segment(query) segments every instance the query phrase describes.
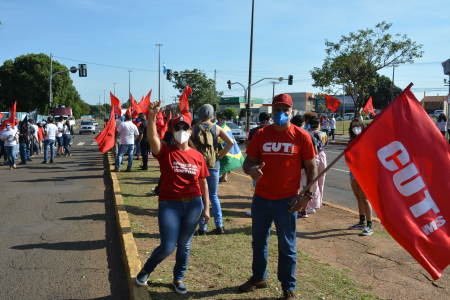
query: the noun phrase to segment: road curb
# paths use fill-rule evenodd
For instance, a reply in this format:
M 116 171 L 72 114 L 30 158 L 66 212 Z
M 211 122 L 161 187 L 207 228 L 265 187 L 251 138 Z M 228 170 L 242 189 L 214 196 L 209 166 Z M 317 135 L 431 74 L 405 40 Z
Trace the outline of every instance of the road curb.
M 326 206 L 348 212 L 359 216 L 359 212 L 343 207 L 338 205 L 332 204 L 328 202 L 324 201 L 322 201 L 322 204 Z M 250 176 L 241 174 L 234 171 L 230 171 L 232 172 L 230 173 L 251 179 L 251 177 Z M 372 216 L 372 220 L 377 222 L 381 223 L 380 219 L 373 217 Z
M 112 184 L 112 188 L 114 197 L 114 203 L 117 223 L 122 251 L 130 297 L 130 300 L 151 300 L 146 287 L 140 287 L 135 284 L 135 277 L 141 269 L 141 264 L 133 235 L 131 231 L 131 227 L 125 207 L 116 173 L 110 171 L 114 168 L 113 164 L 114 160 L 113 156 L 110 152 L 108 155 L 109 168 L 109 172 Z

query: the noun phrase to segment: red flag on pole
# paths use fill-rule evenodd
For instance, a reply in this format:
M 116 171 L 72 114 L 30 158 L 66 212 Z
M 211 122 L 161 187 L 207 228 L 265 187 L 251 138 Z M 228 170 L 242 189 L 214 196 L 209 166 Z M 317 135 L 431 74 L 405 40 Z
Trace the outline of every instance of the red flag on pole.
M 99 151 L 103 153 L 107 152 L 109 150 L 114 146 L 115 142 L 115 121 L 114 110 L 111 111 L 110 119 L 107 124 L 103 131 L 96 136 L 95 139 L 99 147 Z
M 125 115 L 132 115 L 131 105 L 130 107 L 128 107 L 127 111 L 126 109 Z
M 188 96 L 192 94 L 192 89 L 187 85 L 184 90 L 179 100 L 180 102 L 179 106 L 180 108 L 180 112 L 181 114 L 189 116 L 190 119 L 192 119 L 189 111 L 189 107 Z
M 15 127 L 15 122 L 16 106 L 17 102 L 14 102 L 14 104 L 10 110 L 9 113 L 9 119 L 5 120 L 3 120 L 2 125 L 0 130 L 2 130 L 6 128 L 6 123 L 9 122 L 13 128 L 14 125 Z
M 0 111 L 0 121 L 4 116 Z
M 122 114 L 121 105 L 120 100 L 117 98 L 110 92 L 111 102 L 111 106 L 114 113 L 118 114 L 119 119 L 120 118 Z
M 357 181 L 360 185 L 389 234 L 418 261 L 435 280 L 439 279 L 446 266 L 450 265 L 450 221 L 450 206 L 448 200 L 450 189 L 448 182 L 450 175 L 450 146 L 426 112 L 410 90 L 411 83 L 363 132 L 352 141 L 345 151 L 346 162 Z
M 372 102 L 372 97 L 371 95 L 368 101 L 363 110 L 366 114 L 367 115 L 369 115 L 369 112 L 373 114 L 374 115 L 375 115 Z
M 131 94 L 131 104 L 130 106 L 131 110 L 132 118 L 137 118 L 139 113 L 141 113 L 141 108 L 136 102 L 133 96 Z
M 150 101 L 152 90 L 150 90 L 150 91 L 144 99 L 139 102 L 139 106 L 141 107 L 142 112 L 147 113 L 148 111 L 148 106 L 150 105 Z
M 339 107 L 341 103 L 341 101 L 337 99 L 325 94 L 326 106 L 328 108 L 334 113 Z

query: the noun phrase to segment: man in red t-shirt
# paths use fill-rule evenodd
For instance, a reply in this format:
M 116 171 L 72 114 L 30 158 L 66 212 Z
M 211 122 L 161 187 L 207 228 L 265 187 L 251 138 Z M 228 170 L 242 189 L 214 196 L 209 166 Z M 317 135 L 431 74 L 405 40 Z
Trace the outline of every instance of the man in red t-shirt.
M 247 156 L 243 166 L 243 171 L 257 181 L 251 209 L 252 217 L 253 276 L 244 284 L 239 287 L 240 293 L 267 286 L 266 278 L 267 272 L 268 242 L 273 221 L 277 229 L 279 254 L 278 269 L 278 278 L 281 282 L 284 295 L 284 299 L 297 299 L 294 292 L 296 285 L 295 271 L 296 265 L 296 229 L 297 211 L 307 206 L 313 195 L 309 190 L 303 195 L 299 195 L 302 164 L 303 159 L 307 169 L 307 183 L 311 182 L 317 175 L 317 168 L 314 149 L 308 133 L 290 123 L 290 118 L 293 114 L 293 105 L 291 96 L 287 94 L 279 94 L 273 99 L 272 110 L 274 124 L 265 127 L 257 131 L 253 137 L 246 152 Z M 259 156 L 262 163 L 258 166 L 254 166 Z

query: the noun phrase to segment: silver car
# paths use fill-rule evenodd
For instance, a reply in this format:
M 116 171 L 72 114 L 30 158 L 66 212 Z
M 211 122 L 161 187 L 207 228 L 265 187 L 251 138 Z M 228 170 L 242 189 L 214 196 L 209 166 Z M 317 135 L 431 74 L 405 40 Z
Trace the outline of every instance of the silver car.
M 93 122 L 91 121 L 82 121 L 79 130 L 79 134 L 81 134 L 87 132 L 92 132 L 90 133 L 95 134 L 95 126 Z
M 230 128 L 234 138 L 235 138 L 236 141 L 241 142 L 241 143 L 245 141 L 246 137 L 246 133 L 242 130 L 235 124 L 231 122 L 227 122 L 226 125 Z

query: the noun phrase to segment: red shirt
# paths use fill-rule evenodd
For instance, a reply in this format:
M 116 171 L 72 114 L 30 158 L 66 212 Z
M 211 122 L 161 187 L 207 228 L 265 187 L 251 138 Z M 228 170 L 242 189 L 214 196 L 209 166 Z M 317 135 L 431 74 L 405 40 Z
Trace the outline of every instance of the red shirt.
M 203 157 L 201 153 L 191 148 L 185 151 L 178 148 L 174 145 L 168 146 L 162 143 L 160 151 L 156 157 L 160 165 L 161 177 L 161 183 L 159 201 L 169 201 L 180 198 L 193 196 L 196 197 L 202 195 L 199 183 L 199 179 L 205 178 L 209 176 L 209 173 Z
M 257 131 L 253 137 L 246 152 L 247 155 L 256 158 L 261 157 L 261 165 L 264 161 L 265 165 L 262 170 L 263 176 L 257 181 L 256 188 L 256 194 L 268 200 L 277 200 L 297 195 L 300 188 L 300 184 L 302 164 L 302 160 L 306 161 L 314 158 L 315 154 L 311 139 L 306 131 L 291 124 L 288 129 L 281 131 L 276 131 L 271 124 Z
M 38 127 L 38 140 L 42 140 L 44 139 L 43 136 L 43 127 Z

